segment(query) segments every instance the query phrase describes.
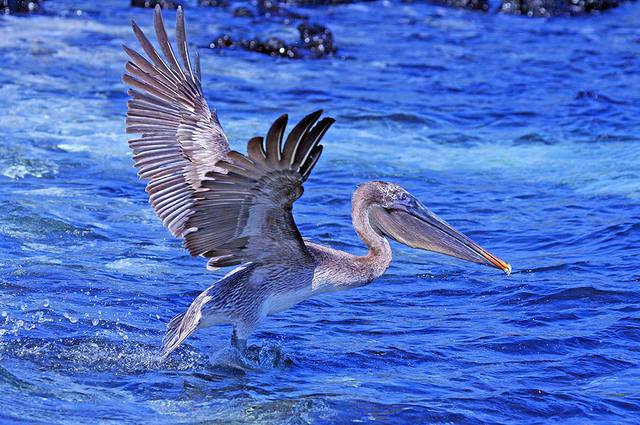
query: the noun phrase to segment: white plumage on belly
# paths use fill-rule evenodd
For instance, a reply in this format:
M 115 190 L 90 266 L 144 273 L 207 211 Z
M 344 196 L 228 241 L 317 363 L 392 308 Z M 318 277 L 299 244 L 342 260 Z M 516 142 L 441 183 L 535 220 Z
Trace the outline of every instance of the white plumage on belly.
M 310 288 L 306 288 L 294 291 L 278 293 L 271 296 L 266 300 L 265 306 L 268 314 L 274 314 L 288 309 L 302 301 L 310 298 L 313 294 Z

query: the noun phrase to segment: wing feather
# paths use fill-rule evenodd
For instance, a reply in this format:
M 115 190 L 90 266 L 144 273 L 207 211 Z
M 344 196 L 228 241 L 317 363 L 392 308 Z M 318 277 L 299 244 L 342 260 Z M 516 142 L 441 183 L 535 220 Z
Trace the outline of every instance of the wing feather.
M 226 137 L 215 112 L 209 109 L 202 92 L 199 55 L 192 64 L 188 48 L 183 10 L 178 8 L 176 27 L 177 51 L 171 46 L 159 6 L 154 13 L 154 27 L 159 49 L 155 48 L 139 26 L 132 21 L 133 31 L 145 55 L 123 46 L 130 60 L 126 65 L 123 81 L 130 86 L 127 119 L 127 132 L 142 134 L 129 142 L 140 177 L 148 180 L 147 189 L 150 203 L 171 233 L 185 239 L 185 245 L 191 254 L 209 257 L 208 268 L 224 267 L 244 263 L 263 263 L 287 261 L 299 264 L 311 260 L 292 215 L 293 203 L 303 194 L 303 185 L 321 155 L 322 147 L 319 143 L 334 120 L 327 117 L 319 121 L 322 111 L 317 111 L 303 118 L 284 139 L 288 116 L 283 114 L 272 124 L 265 137 L 255 137 L 248 142 L 246 155 L 230 150 Z
M 332 118 L 323 118 L 314 128 L 309 131 L 308 137 L 301 141 L 301 145 L 295 154 L 295 163 L 302 165 L 304 164 L 313 150 L 319 143 L 322 138 L 326 133 L 331 125 L 336 121 Z
M 227 139 L 215 113 L 210 111 L 202 92 L 200 82 L 199 59 L 194 72 L 190 61 L 185 31 L 183 10 L 178 11 L 176 29 L 179 56 L 176 56 L 169 40 L 158 6 L 154 13 L 154 27 L 159 47 L 159 52 L 136 23 L 132 22 L 133 31 L 147 57 L 123 45 L 130 60 L 126 65 L 123 81 L 130 86 L 127 119 L 127 133 L 140 133 L 142 137 L 130 140 L 129 145 L 133 152 L 133 160 L 141 178 L 149 180 L 147 187 L 150 202 L 163 222 L 175 236 L 183 236 L 190 229 L 186 225 L 188 217 L 193 214 L 198 192 L 203 191 L 202 182 L 206 173 L 215 169 L 216 162 L 225 158 L 229 150 Z
M 154 27 L 159 45 L 165 57 L 169 62 L 169 67 L 175 74 L 175 75 L 186 81 L 186 76 L 178 63 L 169 40 L 163 21 L 162 14 L 157 11 L 154 14 Z
M 303 185 L 321 153 L 318 136 L 324 135 L 332 120 L 326 119 L 311 127 L 320 118 L 320 110 L 304 118 L 292 131 L 283 146 L 281 142 L 284 134 L 287 117 L 283 115 L 274 122 L 266 137 L 266 146 L 257 146 L 263 139 L 255 137 L 249 141 L 246 156 L 234 151 L 230 152 L 226 160 L 221 160 L 217 164 L 223 171 L 213 171 L 206 174 L 209 179 L 202 182 L 207 191 L 200 192 L 195 213 L 189 217 L 188 227 L 199 229 L 186 235 L 186 246 L 193 255 L 203 255 L 211 258 L 207 266 L 213 268 L 249 262 L 258 263 L 280 262 L 284 260 L 298 263 L 311 260 L 292 216 L 292 204 L 303 194 Z M 310 152 L 301 152 L 307 148 Z
M 288 121 L 288 117 L 285 113 L 277 119 L 269 129 L 266 139 L 266 154 L 268 163 L 272 166 L 276 166 L 281 158 L 281 151 L 283 135 Z
M 307 133 L 309 129 L 318 119 L 323 111 L 316 111 L 302 119 L 294 128 L 290 133 L 287 138 L 286 147 L 282 155 L 291 159 L 291 163 L 288 165 L 292 165 L 292 163 L 295 159 L 296 153 L 299 143 L 295 143 L 296 140 L 301 141 L 303 135 Z
M 197 78 L 193 71 L 190 58 L 188 51 L 188 47 L 186 39 L 186 28 L 183 10 L 182 8 L 177 9 L 176 30 L 176 34 L 178 49 L 184 65 L 186 69 L 188 75 L 194 83 L 199 87 L 199 71 Z

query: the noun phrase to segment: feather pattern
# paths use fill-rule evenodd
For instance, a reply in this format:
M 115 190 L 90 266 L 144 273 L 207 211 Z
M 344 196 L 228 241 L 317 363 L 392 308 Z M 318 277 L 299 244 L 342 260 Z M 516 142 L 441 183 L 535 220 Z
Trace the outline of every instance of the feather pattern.
M 132 21 L 132 28 L 147 58 L 124 45 L 125 51 L 129 57 L 123 81 L 130 86 L 127 120 L 127 133 L 142 133 L 142 137 L 131 140 L 129 144 L 133 152 L 133 158 L 141 178 L 149 180 L 147 190 L 151 204 L 164 223 L 175 236 L 183 236 L 189 230 L 186 224 L 189 216 L 193 214 L 198 192 L 204 191 L 202 184 L 206 173 L 216 169 L 215 164 L 218 160 L 225 158 L 229 150 L 227 139 L 215 113 L 210 111 L 201 89 L 198 58 L 194 70 L 190 61 L 183 11 L 179 9 L 177 15 L 176 35 L 179 57 L 175 54 L 167 35 L 159 7 L 155 7 L 154 27 L 160 50 L 156 50 L 142 30 Z
M 302 119 L 282 145 L 287 116 L 283 115 L 274 122 L 267 134 L 266 140 L 254 138 L 249 141 L 246 156 L 234 151 L 229 152 L 226 159 L 215 164 L 224 171 L 213 170 L 206 175 L 207 179 L 201 184 L 208 190 L 199 193 L 194 214 L 189 217 L 187 225 L 199 230 L 186 236 L 186 246 L 193 255 L 203 255 L 210 258 L 209 267 L 220 267 L 250 262 L 255 264 L 276 263 L 284 261 L 300 265 L 310 259 L 308 253 L 292 216 L 292 204 L 303 194 L 303 185 L 321 154 L 320 139 L 333 122 L 332 118 L 325 118 L 314 126 L 321 114 L 320 110 Z
M 177 50 L 170 43 L 161 14 L 158 6 L 154 13 L 154 28 L 159 49 L 155 48 L 140 27 L 132 21 L 132 28 L 146 57 L 125 45 L 124 49 L 130 58 L 122 80 L 130 86 L 126 131 L 143 135 L 129 142 L 140 177 L 149 180 L 147 187 L 150 203 L 173 235 L 184 238 L 186 247 L 193 256 L 202 255 L 209 258 L 208 268 L 212 269 L 251 262 L 257 265 L 268 263 L 275 264 L 286 258 L 289 263 L 301 264 L 311 260 L 292 217 L 292 205 L 303 193 L 303 184 L 323 152 L 319 142 L 333 122 L 331 118 L 320 119 L 321 110 L 302 118 L 283 143 L 288 117 L 284 114 L 272 124 L 265 137 L 255 137 L 248 142 L 246 155 L 231 150 L 215 112 L 210 111 L 202 92 L 198 55 L 192 65 L 188 49 L 183 10 L 178 8 L 176 28 Z

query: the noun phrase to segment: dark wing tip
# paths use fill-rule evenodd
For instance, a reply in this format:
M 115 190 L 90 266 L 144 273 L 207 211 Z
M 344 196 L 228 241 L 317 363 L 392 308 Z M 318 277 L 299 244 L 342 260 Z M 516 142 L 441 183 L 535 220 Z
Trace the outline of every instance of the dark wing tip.
M 300 143 L 300 145 L 296 152 L 293 162 L 299 166 L 304 165 L 314 149 L 320 142 L 330 127 L 336 120 L 330 117 L 326 117 L 316 123 L 305 135 L 303 139 Z
M 326 117 L 321 120 L 313 127 L 312 132 L 317 132 L 316 136 L 317 138 L 317 143 L 322 139 L 330 127 L 335 123 L 335 119 L 331 117 Z
M 322 153 L 323 149 L 323 145 L 317 145 L 312 151 L 305 163 L 301 167 L 300 171 L 303 177 L 303 180 L 306 181 L 311 173 L 311 172 L 317 163 Z
M 309 114 L 303 118 L 300 122 L 302 125 L 302 123 L 306 123 L 307 125 L 307 129 L 305 130 L 305 134 L 307 132 L 309 127 L 313 126 L 323 113 L 323 109 L 320 109 Z
M 322 110 L 318 110 L 307 115 L 300 120 L 289 133 L 289 134 L 285 143 L 283 154 L 283 159 L 287 160 L 289 165 L 293 165 L 297 152 L 302 141 L 304 140 L 310 129 L 317 121 L 323 112 Z
M 328 127 L 330 127 L 336 121 L 334 118 L 330 117 L 325 117 L 317 124 L 320 125 L 325 125 Z
M 247 154 L 250 159 L 255 163 L 264 164 L 266 159 L 266 153 L 263 142 L 263 137 L 255 137 L 250 139 L 247 145 Z
M 279 139 L 277 138 L 281 139 L 284 132 L 288 122 L 288 114 L 283 114 L 277 118 L 273 123 L 269 129 L 267 135 L 267 139 L 274 138 Z
M 273 165 L 280 161 L 282 154 L 282 141 L 285 129 L 288 122 L 288 114 L 283 114 L 275 120 L 267 132 L 266 143 L 266 150 L 267 158 Z

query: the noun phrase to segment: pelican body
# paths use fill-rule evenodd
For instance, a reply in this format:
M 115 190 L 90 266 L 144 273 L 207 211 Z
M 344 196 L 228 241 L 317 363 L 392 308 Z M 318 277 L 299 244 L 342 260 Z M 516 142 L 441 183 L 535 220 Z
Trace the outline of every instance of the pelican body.
M 134 21 L 133 30 L 147 57 L 125 46 L 125 51 L 130 57 L 123 80 L 130 86 L 126 131 L 143 135 L 129 142 L 140 177 L 149 181 L 147 187 L 150 202 L 159 217 L 174 236 L 182 238 L 191 255 L 208 257 L 207 269 L 238 266 L 198 296 L 186 311 L 171 319 L 162 346 L 162 356 L 166 357 L 197 329 L 220 324 L 232 324 L 231 344 L 243 351 L 250 335 L 267 315 L 284 311 L 302 301 L 319 294 L 363 286 L 382 276 L 392 261 L 390 239 L 414 248 L 437 252 L 511 272 L 511 266 L 487 251 L 438 217 L 399 185 L 378 180 L 359 185 L 352 197 L 352 224 L 359 237 L 368 248 L 367 255 L 358 256 L 320 245 L 302 237 L 292 215 L 293 203 L 303 194 L 303 185 L 320 158 L 323 148 L 320 142 L 335 120 L 321 117 L 323 111 L 316 111 L 302 118 L 285 137 L 288 118 L 285 114 L 275 120 L 264 137 L 254 137 L 248 142 L 246 154 L 231 150 L 215 111 L 209 109 L 202 91 L 198 55 L 193 63 L 188 51 L 183 10 L 178 8 L 176 30 L 178 57 L 169 41 L 158 5 L 153 18 L 160 54 Z

